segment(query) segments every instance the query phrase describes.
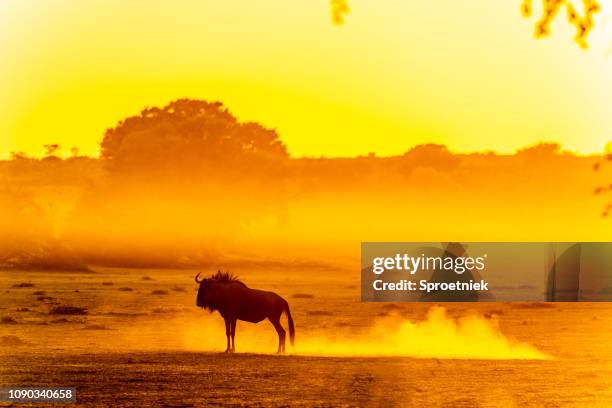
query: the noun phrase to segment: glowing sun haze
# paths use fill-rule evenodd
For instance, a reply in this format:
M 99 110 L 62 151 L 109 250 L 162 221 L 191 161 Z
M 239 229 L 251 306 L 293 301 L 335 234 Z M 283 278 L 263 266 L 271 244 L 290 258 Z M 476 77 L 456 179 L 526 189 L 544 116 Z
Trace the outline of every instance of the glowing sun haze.
M 329 1 L 232 0 L 220 1 L 190 0 L 136 2 L 112 0 L 20 0 L 0 0 L 0 156 L 5 157 L 13 150 L 39 155 L 45 143 L 60 143 L 66 151 L 77 146 L 82 153 L 96 155 L 104 130 L 147 106 L 162 105 L 181 97 L 223 101 L 241 120 L 254 120 L 278 130 L 293 156 L 312 155 L 341 156 L 375 152 L 381 155 L 398 154 L 419 143 L 445 143 L 454 151 L 492 150 L 506 152 L 544 140 L 560 142 L 565 148 L 585 153 L 600 152 L 612 136 L 612 60 L 606 57 L 611 37 L 608 9 L 596 16 L 596 28 L 589 37 L 590 51 L 584 52 L 571 41 L 575 31 L 561 18 L 553 25 L 554 36 L 536 41 L 532 36 L 534 21 L 521 18 L 520 1 L 474 0 L 468 3 L 450 0 L 378 1 L 352 0 L 344 26 L 332 24 Z

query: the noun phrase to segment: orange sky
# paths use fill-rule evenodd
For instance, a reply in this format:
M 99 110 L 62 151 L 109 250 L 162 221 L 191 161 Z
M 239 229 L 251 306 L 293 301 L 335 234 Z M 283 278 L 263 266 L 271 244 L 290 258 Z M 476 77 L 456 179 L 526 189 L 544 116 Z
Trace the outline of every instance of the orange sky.
M 606 57 L 612 37 L 612 28 L 606 8 L 597 17 L 598 24 L 590 38 L 591 49 L 584 53 L 571 40 L 573 31 L 562 18 L 553 24 L 554 36 L 538 42 L 532 38 L 533 22 L 521 18 L 519 1 L 472 0 L 467 4 L 451 0 L 384 1 L 353 0 L 345 26 L 332 25 L 328 1 L 227 0 L 223 1 L 190 0 L 134 2 L 113 0 L 20 0 L 0 0 L 0 158 L 16 150 L 40 155 L 43 143 L 60 143 L 66 152 L 75 145 L 85 154 L 96 154 L 103 131 L 124 117 L 138 113 L 144 106 L 161 105 L 180 97 L 222 100 L 240 119 L 257 121 L 277 129 L 293 155 L 317 155 L 398 154 L 419 143 L 446 143 L 453 151 L 494 150 L 506 152 L 543 140 L 560 141 L 566 148 L 584 153 L 599 152 L 612 137 L 612 60 Z

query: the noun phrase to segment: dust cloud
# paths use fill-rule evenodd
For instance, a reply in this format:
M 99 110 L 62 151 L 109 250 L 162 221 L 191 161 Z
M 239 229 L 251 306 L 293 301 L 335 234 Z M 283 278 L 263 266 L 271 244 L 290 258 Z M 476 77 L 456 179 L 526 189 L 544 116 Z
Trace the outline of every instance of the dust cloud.
M 295 348 L 288 347 L 289 353 L 295 355 L 341 357 L 403 357 L 449 359 L 514 360 L 544 360 L 552 358 L 533 346 L 506 337 L 500 330 L 495 318 L 489 319 L 476 314 L 455 318 L 450 317 L 444 307 L 431 307 L 425 320 L 418 322 L 409 321 L 397 315 L 380 318 L 360 335 L 342 335 L 332 331 L 324 333 L 303 333 L 297 328 Z M 183 337 L 184 347 L 191 351 L 223 351 L 225 344 L 224 328 L 222 321 L 218 318 L 202 324 L 184 326 Z M 237 332 L 236 339 L 238 352 L 261 353 L 272 353 L 276 346 L 276 335 L 273 329 L 264 324 L 246 327 L 243 323 Z

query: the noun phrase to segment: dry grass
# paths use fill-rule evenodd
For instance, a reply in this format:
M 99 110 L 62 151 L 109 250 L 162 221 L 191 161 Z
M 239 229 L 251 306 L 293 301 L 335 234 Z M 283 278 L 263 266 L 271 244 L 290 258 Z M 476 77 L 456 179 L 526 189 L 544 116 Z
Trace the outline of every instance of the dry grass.
M 26 345 L 27 343 L 18 337 L 14 335 L 6 335 L 0 337 L 0 346 L 10 347 L 15 346 Z
M 112 330 L 106 326 L 98 324 L 90 324 L 92 325 L 87 325 L 82 329 L 86 330 Z

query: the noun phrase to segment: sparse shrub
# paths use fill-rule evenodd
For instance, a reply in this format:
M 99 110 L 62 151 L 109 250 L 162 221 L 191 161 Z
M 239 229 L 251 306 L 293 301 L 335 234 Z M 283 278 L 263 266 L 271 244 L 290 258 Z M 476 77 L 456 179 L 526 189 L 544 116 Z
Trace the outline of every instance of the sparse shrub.
M 152 313 L 155 314 L 173 313 L 177 312 L 177 310 L 172 308 L 165 308 L 157 307 L 152 310 Z
M 147 276 L 143 276 L 142 279 L 144 281 L 152 281 L 153 279 L 151 277 Z
M 55 306 L 50 310 L 49 314 L 54 315 L 87 315 L 88 313 L 87 309 L 85 308 L 73 306 Z
M 106 326 L 98 324 L 90 324 L 92 325 L 87 325 L 82 329 L 86 330 L 109 330 L 111 329 Z
M 553 308 L 556 306 L 554 304 L 545 302 L 533 302 L 529 303 L 518 303 L 512 304 L 511 308 L 522 309 L 548 309 Z
M 129 287 L 122 287 L 117 290 L 125 292 L 129 292 L 133 291 L 133 289 Z
M 295 298 L 310 299 L 314 298 L 314 295 L 310 294 L 302 293 L 296 293 L 291 297 Z
M 316 311 L 311 311 L 307 312 L 307 315 L 312 316 L 332 316 L 333 314 L 332 312 L 319 310 L 314 310 Z
M 39 301 L 51 301 L 56 300 L 52 297 L 48 296 L 40 296 L 36 299 Z
M 46 292 L 41 290 L 37 291 L 35 291 L 31 294 L 33 295 L 42 296 L 46 295 Z
M 13 317 L 9 316 L 5 316 L 4 318 L 3 316 L 1 320 L 0 318 L 0 323 L 3 324 L 16 324 L 18 323 Z
M 15 284 L 10 287 L 14 288 L 30 288 L 36 286 L 32 283 L 26 282 L 23 283 Z
M 167 290 L 163 290 L 157 289 L 158 290 L 153 290 L 151 293 L 154 295 L 167 295 L 168 293 L 168 291 Z
M 105 286 L 113 286 L 113 282 L 108 281 L 106 282 L 102 282 L 102 285 Z
M 181 292 L 185 293 L 187 291 L 183 288 L 178 286 L 176 286 L 171 289 L 176 292 Z

